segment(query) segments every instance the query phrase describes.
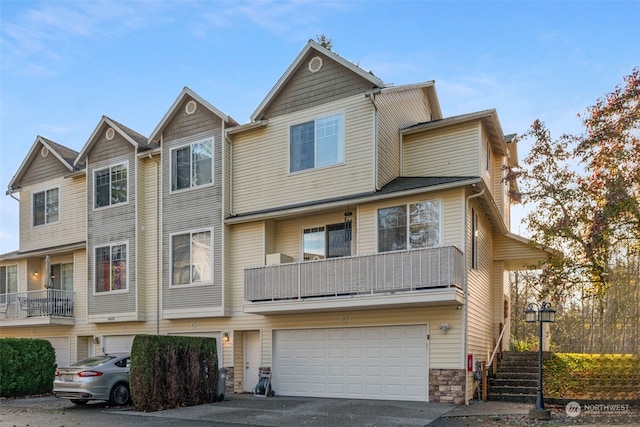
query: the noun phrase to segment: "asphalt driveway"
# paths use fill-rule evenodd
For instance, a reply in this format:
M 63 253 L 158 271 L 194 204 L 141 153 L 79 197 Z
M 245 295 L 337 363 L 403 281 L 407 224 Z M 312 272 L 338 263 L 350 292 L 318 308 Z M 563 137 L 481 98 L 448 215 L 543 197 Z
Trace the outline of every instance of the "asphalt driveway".
M 223 402 L 147 413 L 138 412 L 132 407 L 110 407 L 103 403 L 97 402 L 82 406 L 77 406 L 68 401 L 51 397 L 0 400 L 0 426 L 15 427 L 127 426 L 145 427 L 150 426 L 305 426 L 325 427 L 346 426 L 424 426 L 455 409 L 456 405 L 435 403 L 287 397 L 262 398 L 251 395 L 233 395 Z

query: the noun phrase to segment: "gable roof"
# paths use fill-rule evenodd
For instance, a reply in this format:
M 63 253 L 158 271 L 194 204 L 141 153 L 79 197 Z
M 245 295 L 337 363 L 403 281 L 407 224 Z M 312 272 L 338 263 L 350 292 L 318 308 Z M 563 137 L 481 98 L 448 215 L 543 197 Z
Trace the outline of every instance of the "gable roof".
M 147 138 L 114 120 L 108 117 L 103 115 L 101 119 L 75 160 L 75 164 L 81 163 L 85 161 L 87 156 L 94 146 L 98 139 L 98 135 L 101 131 L 104 124 L 112 128 L 135 148 L 141 150 L 145 150 L 155 148 L 155 146 L 149 142 Z
M 435 120 L 439 120 L 443 118 L 439 100 L 435 88 L 435 80 L 425 82 L 409 84 L 397 86 L 388 86 L 378 91 L 383 94 L 418 89 L 423 90 L 426 95 L 428 101 L 432 111 L 431 121 Z
M 506 144 L 506 139 L 501 126 L 497 113 L 495 109 L 489 109 L 476 112 L 455 116 L 445 118 L 428 122 L 419 123 L 400 130 L 401 135 L 408 135 L 420 132 L 425 130 L 429 130 L 474 121 L 481 121 L 486 128 L 491 139 L 497 143 L 497 147 L 502 155 L 509 155 L 509 151 Z
M 385 86 L 383 81 L 371 73 L 364 70 L 353 63 L 343 58 L 334 52 L 327 49 L 310 39 L 307 44 L 295 59 L 261 103 L 256 109 L 250 118 L 252 122 L 257 120 L 264 112 L 271 103 L 278 95 L 290 79 L 310 50 L 314 50 L 330 58 L 365 79 L 371 82 L 372 86 L 381 88 Z
M 37 136 L 30 150 L 10 182 L 8 186 L 7 194 L 11 194 L 19 188 L 19 182 L 23 177 L 32 161 L 38 153 L 40 146 L 47 148 L 48 152 L 53 154 L 55 158 L 59 160 L 62 165 L 71 173 L 85 168 L 83 164 L 75 164 L 74 161 L 78 154 L 77 152 L 71 149 L 46 138 L 41 136 Z
M 184 99 L 185 97 L 189 96 L 202 105 L 215 115 L 232 126 L 238 125 L 238 123 L 231 117 L 225 114 L 189 88 L 185 86 L 169 109 L 149 137 L 149 141 L 159 143 L 160 134 L 171 120 L 175 114 L 177 109 Z

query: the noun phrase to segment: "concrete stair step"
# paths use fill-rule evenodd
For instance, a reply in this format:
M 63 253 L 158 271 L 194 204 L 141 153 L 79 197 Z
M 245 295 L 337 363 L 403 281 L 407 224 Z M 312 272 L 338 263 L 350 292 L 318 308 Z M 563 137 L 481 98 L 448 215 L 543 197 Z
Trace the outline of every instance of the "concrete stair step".
M 496 373 L 496 378 L 505 379 L 537 379 L 537 372 L 512 372 L 498 371 L 497 375 Z
M 537 365 L 498 365 L 498 371 L 511 372 L 517 373 L 518 372 L 535 372 L 539 371 Z
M 537 390 L 537 386 L 529 387 L 531 386 L 494 386 L 489 389 L 491 393 L 496 394 L 535 394 Z
M 486 398 L 490 401 L 503 401 L 512 402 L 531 403 L 535 404 L 536 400 L 536 395 L 526 394 L 497 394 L 489 393 Z
M 497 378 L 495 379 L 491 379 L 489 382 L 492 387 L 508 386 L 523 387 L 532 387 L 537 388 L 537 379 L 524 379 L 502 378 Z

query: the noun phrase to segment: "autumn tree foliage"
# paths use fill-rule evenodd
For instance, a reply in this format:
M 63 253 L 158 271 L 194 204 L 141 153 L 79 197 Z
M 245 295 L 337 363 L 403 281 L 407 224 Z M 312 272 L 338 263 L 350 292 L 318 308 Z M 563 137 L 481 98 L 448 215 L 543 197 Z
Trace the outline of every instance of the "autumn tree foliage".
M 593 319 L 599 319 L 604 332 L 607 306 L 612 286 L 620 286 L 619 277 L 627 277 L 626 287 L 632 286 L 631 297 L 638 294 L 638 276 L 620 274 L 629 264 L 636 265 L 640 255 L 640 72 L 635 68 L 614 91 L 599 99 L 581 116 L 584 132 L 579 135 L 564 134 L 554 139 L 544 123 L 537 119 L 521 138 L 533 140 L 533 146 L 520 168 L 510 171 L 508 176 L 519 181 L 519 193 L 512 195 L 533 208 L 525 221 L 535 243 L 561 251 L 565 257 L 553 259 L 539 266 L 541 273 L 530 280 L 539 282 L 534 286 L 542 291 L 539 297 L 550 299 L 560 306 L 564 303 L 575 303 L 576 298 L 590 300 Z M 636 321 L 639 302 L 635 302 Z

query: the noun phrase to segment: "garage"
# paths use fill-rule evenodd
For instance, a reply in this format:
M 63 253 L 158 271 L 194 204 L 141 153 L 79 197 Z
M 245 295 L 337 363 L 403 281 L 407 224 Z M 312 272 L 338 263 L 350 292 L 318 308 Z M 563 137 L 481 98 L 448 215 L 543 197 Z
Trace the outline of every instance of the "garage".
M 428 379 L 428 325 L 420 325 L 349 328 L 280 330 L 274 332 L 273 374 L 272 381 L 274 391 L 279 395 L 345 398 L 421 401 L 427 401 Z
M 55 351 L 56 357 L 56 363 L 57 367 L 62 367 L 69 366 L 70 362 L 70 346 L 68 337 L 47 337 L 43 339 L 48 340 L 51 344 Z
M 194 337 L 198 337 L 215 338 L 216 342 L 218 363 L 219 368 L 224 366 L 223 361 L 222 342 L 221 335 L 222 337 L 222 332 L 178 332 L 176 333 L 169 333 L 169 335 L 174 335 Z
M 135 336 L 136 335 L 120 335 L 116 336 L 103 336 L 103 351 L 105 354 L 122 353 L 129 353 L 131 350 Z

